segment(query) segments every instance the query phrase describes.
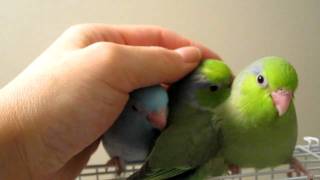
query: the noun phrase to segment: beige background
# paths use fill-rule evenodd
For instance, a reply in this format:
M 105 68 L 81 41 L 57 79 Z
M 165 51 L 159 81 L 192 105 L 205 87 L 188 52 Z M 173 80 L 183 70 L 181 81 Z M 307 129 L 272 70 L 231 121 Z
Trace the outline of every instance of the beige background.
M 107 0 L 94 1 L 64 0 L 49 1 L 37 0 L 13 0 L 1 2 L 0 11 L 0 87 L 13 78 L 47 47 L 69 26 L 77 23 L 100 22 L 112 24 L 154 24 L 164 26 L 190 38 L 203 43 L 220 54 L 236 73 L 250 62 L 260 57 L 268 55 L 276 55 L 285 57 L 296 67 L 299 74 L 300 84 L 296 97 L 297 110 L 299 121 L 299 137 L 306 135 L 320 136 L 320 110 L 319 106 L 320 100 L 320 81 L 319 76 L 320 54 L 320 0 L 245 0 L 241 1 L 231 0 L 205 0 L 199 1 L 193 0 L 163 0 L 159 1 L 151 0 L 142 0 L 138 1 L 122 0 L 115 1 Z M 106 156 L 101 146 L 98 151 L 91 159 L 91 163 L 106 163 Z

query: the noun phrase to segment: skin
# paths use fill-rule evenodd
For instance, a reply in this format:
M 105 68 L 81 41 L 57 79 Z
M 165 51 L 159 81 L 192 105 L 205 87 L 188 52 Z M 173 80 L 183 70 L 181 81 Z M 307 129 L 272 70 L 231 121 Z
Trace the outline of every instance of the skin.
M 218 57 L 212 52 L 203 46 L 182 37 L 171 31 L 159 27 L 141 26 L 112 26 L 101 24 L 74 25 L 65 32 L 43 53 L 26 69 L 13 80 L 0 90 L 0 179 L 74 179 L 85 165 L 97 146 L 99 137 L 110 127 L 123 109 L 128 99 L 128 93 L 135 89 L 161 83 L 171 84 L 184 76 L 197 66 L 201 58 Z

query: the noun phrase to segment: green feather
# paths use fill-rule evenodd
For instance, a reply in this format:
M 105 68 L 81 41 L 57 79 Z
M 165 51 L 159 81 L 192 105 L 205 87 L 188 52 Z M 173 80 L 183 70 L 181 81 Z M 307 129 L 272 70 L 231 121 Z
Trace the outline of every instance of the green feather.
M 205 61 L 200 65 L 199 70 L 209 81 L 215 84 L 215 83 L 224 84 L 229 84 L 231 83 L 230 80 L 232 78 L 232 74 L 230 69 L 226 64 L 221 61 L 215 60 L 210 60 L 210 59 Z

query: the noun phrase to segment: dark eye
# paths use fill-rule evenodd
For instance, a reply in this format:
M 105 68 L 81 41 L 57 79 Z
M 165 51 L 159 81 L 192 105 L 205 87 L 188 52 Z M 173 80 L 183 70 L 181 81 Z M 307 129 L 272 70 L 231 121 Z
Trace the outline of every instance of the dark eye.
M 262 75 L 258 75 L 257 78 L 257 80 L 259 84 L 263 84 L 264 82 L 264 77 Z
M 132 108 L 134 111 L 138 111 L 137 107 L 134 105 L 133 104 Z
M 218 90 L 220 88 L 216 85 L 212 85 L 209 87 L 211 92 L 214 92 Z
M 257 77 L 257 82 L 258 82 L 260 86 L 265 87 L 266 87 L 268 83 L 267 84 L 267 80 L 263 77 L 265 76 L 262 76 L 260 73 Z

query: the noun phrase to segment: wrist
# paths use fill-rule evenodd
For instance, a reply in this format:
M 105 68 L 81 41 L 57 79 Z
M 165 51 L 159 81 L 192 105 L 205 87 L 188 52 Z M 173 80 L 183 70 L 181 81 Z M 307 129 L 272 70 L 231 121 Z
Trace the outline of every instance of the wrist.
M 0 153 L 0 179 L 26 179 L 31 178 L 31 176 L 27 163 L 26 153 L 25 153 L 22 142 L 22 129 L 19 124 L 19 111 L 16 104 L 14 99 L 8 93 L 7 94 L 3 88 L 0 92 Z

